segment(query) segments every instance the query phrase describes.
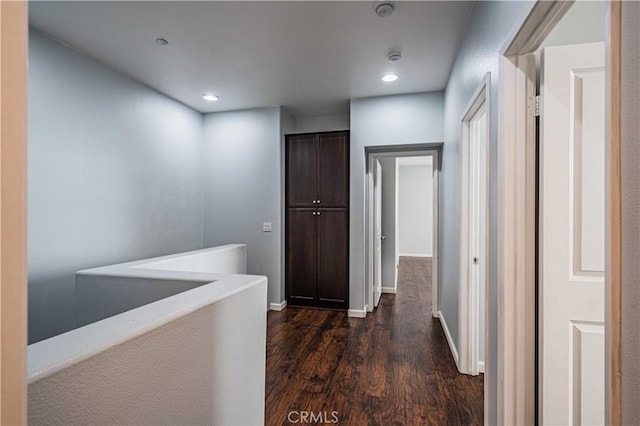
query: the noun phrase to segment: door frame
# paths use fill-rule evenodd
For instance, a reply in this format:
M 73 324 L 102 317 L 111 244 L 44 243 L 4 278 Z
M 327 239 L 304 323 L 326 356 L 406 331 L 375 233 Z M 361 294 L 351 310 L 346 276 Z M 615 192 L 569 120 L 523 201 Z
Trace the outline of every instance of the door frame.
M 458 299 L 459 367 L 461 372 L 466 374 L 475 375 L 485 371 L 479 364 L 479 355 L 480 339 L 483 338 L 485 343 L 485 363 L 488 344 L 486 331 L 488 322 L 487 310 L 489 273 L 489 202 L 490 198 L 489 171 L 489 151 L 491 110 L 490 105 L 490 94 L 491 74 L 487 73 L 469 101 L 461 120 L 460 151 L 461 191 L 459 273 L 460 278 Z M 469 201 L 471 193 L 468 183 L 468 174 L 471 163 L 470 154 L 470 145 L 471 141 L 470 128 L 471 122 L 481 107 L 485 108 L 486 119 L 485 140 L 485 157 L 484 172 L 486 193 L 485 198 L 485 217 L 484 230 L 485 234 L 484 251 L 485 255 L 482 261 L 485 265 L 484 281 L 485 304 L 483 312 L 485 321 L 484 336 L 480 336 L 478 327 L 480 319 L 479 293 L 471 285 L 469 273 L 469 243 L 467 230 L 470 230 L 470 206 Z
M 498 356 L 500 360 L 498 372 L 498 424 L 533 424 L 536 418 L 535 407 L 536 378 L 535 373 L 535 312 L 534 308 L 536 269 L 536 155 L 535 122 L 536 71 L 534 54 L 545 38 L 569 9 L 574 2 L 546 2 L 538 1 L 520 27 L 514 31 L 500 51 L 499 84 L 499 169 L 498 272 L 499 300 L 498 323 Z M 608 112 L 606 119 L 607 155 L 606 169 L 607 189 L 606 205 L 607 223 L 605 231 L 607 236 L 606 287 L 606 322 L 605 373 L 606 377 L 605 400 L 607 424 L 621 424 L 620 373 L 620 307 L 621 243 L 620 116 L 620 54 L 621 4 L 614 1 L 607 6 L 605 45 L 607 70 L 606 93 Z
M 426 143 L 420 144 L 373 146 L 365 146 L 365 254 L 365 287 L 366 313 L 373 311 L 373 291 L 374 257 L 375 231 L 373 221 L 373 214 L 375 206 L 374 201 L 373 166 L 376 159 L 387 157 L 432 156 L 433 160 L 433 246 L 432 269 L 432 302 L 431 313 L 432 317 L 438 317 L 439 305 L 438 291 L 439 287 L 439 255 L 440 251 L 439 232 L 439 203 L 440 162 L 443 143 Z
M 0 6 L 0 178 L 1 185 L 0 198 L 0 415 L 0 424 L 26 424 L 27 420 L 27 236 L 26 230 L 27 214 L 27 185 L 26 181 L 27 161 L 27 69 L 28 47 L 28 3 L 24 1 L 1 1 Z

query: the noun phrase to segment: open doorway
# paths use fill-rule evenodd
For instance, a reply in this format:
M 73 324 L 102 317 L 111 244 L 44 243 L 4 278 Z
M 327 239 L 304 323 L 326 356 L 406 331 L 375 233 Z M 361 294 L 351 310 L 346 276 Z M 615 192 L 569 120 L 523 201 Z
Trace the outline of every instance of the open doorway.
M 500 187 L 502 195 L 499 269 L 501 286 L 499 352 L 503 361 L 498 381 L 506 385 L 500 390 L 500 423 L 583 424 L 620 424 L 619 367 L 620 310 L 619 305 L 619 251 L 614 250 L 619 239 L 619 135 L 617 131 L 620 57 L 619 52 L 620 9 L 618 2 L 562 2 L 545 4 L 541 2 L 532 10 L 530 17 L 504 51 L 501 63 L 501 126 L 502 148 L 499 165 L 502 171 Z M 504 380 L 511 371 L 517 371 L 510 380 Z
M 413 258 L 428 263 L 431 280 L 431 305 L 429 309 L 433 316 L 438 316 L 438 164 L 438 149 L 393 151 L 378 147 L 375 152 L 367 153 L 367 240 L 367 304 L 369 313 L 378 305 L 382 293 L 395 293 L 402 290 L 398 288 L 398 269 L 401 256 Z

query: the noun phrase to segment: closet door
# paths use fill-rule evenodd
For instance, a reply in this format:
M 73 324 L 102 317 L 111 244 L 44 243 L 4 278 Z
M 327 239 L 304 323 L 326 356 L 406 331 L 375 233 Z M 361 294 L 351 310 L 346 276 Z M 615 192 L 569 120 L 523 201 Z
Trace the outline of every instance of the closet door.
M 348 308 L 348 231 L 348 209 L 319 209 L 316 216 L 317 226 L 317 250 L 318 266 L 317 275 L 318 279 L 317 290 L 317 297 L 321 306 L 337 308 Z
M 289 298 L 300 303 L 309 302 L 315 300 L 316 272 L 316 212 L 312 209 L 287 209 L 287 216 L 286 240 L 287 248 L 286 271 L 286 281 Z
M 349 193 L 349 144 L 348 133 L 344 132 L 337 132 L 333 133 L 325 133 L 319 135 L 318 153 L 318 168 L 319 172 L 318 187 L 318 193 L 319 207 L 348 207 Z
M 298 207 L 315 206 L 317 197 L 317 159 L 316 152 L 317 146 L 316 135 L 292 135 L 287 137 L 286 150 L 286 171 L 287 199 L 288 207 Z

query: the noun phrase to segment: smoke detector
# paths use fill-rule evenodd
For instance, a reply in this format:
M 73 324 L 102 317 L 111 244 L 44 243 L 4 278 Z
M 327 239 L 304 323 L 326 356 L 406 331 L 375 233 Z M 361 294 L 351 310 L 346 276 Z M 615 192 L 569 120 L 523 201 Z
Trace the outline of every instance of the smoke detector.
M 392 0 L 381 0 L 375 3 L 374 9 L 375 13 L 381 18 L 384 18 L 392 15 L 394 11 L 395 7 Z
M 402 52 L 399 50 L 393 50 L 388 53 L 388 61 L 391 63 L 395 63 L 399 61 L 402 57 Z

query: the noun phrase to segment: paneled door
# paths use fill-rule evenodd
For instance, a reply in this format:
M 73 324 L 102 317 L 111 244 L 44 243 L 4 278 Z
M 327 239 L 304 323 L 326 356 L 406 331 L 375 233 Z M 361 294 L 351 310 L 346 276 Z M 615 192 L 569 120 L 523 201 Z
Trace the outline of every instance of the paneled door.
M 349 181 L 349 162 L 344 160 L 349 158 L 348 148 L 349 150 L 348 134 L 343 133 L 323 133 L 319 134 L 318 157 L 318 167 L 319 171 L 318 188 L 318 198 L 317 202 L 320 207 L 326 206 L 337 207 L 348 207 L 349 193 L 348 189 Z
M 328 209 L 323 208 L 316 211 L 317 233 L 318 278 L 317 293 L 318 300 L 325 305 L 338 307 L 344 305 L 348 299 L 348 223 L 348 210 L 336 208 Z
M 315 206 L 316 202 L 317 188 L 317 159 L 316 150 L 317 144 L 315 135 L 294 135 L 289 137 L 286 155 L 287 185 L 287 199 L 288 207 L 308 207 Z
M 289 288 L 289 298 L 302 302 L 315 300 L 316 294 L 316 240 L 315 236 L 317 232 L 316 225 L 316 213 L 314 209 L 301 208 L 299 209 L 288 209 L 286 218 L 287 234 L 287 247 L 286 278 Z
M 540 378 L 540 418 L 543 425 L 604 424 L 605 392 L 605 297 L 604 280 L 605 258 L 605 57 L 603 42 L 577 45 L 544 48 L 541 93 L 542 106 L 540 128 L 540 254 L 539 258 Z

